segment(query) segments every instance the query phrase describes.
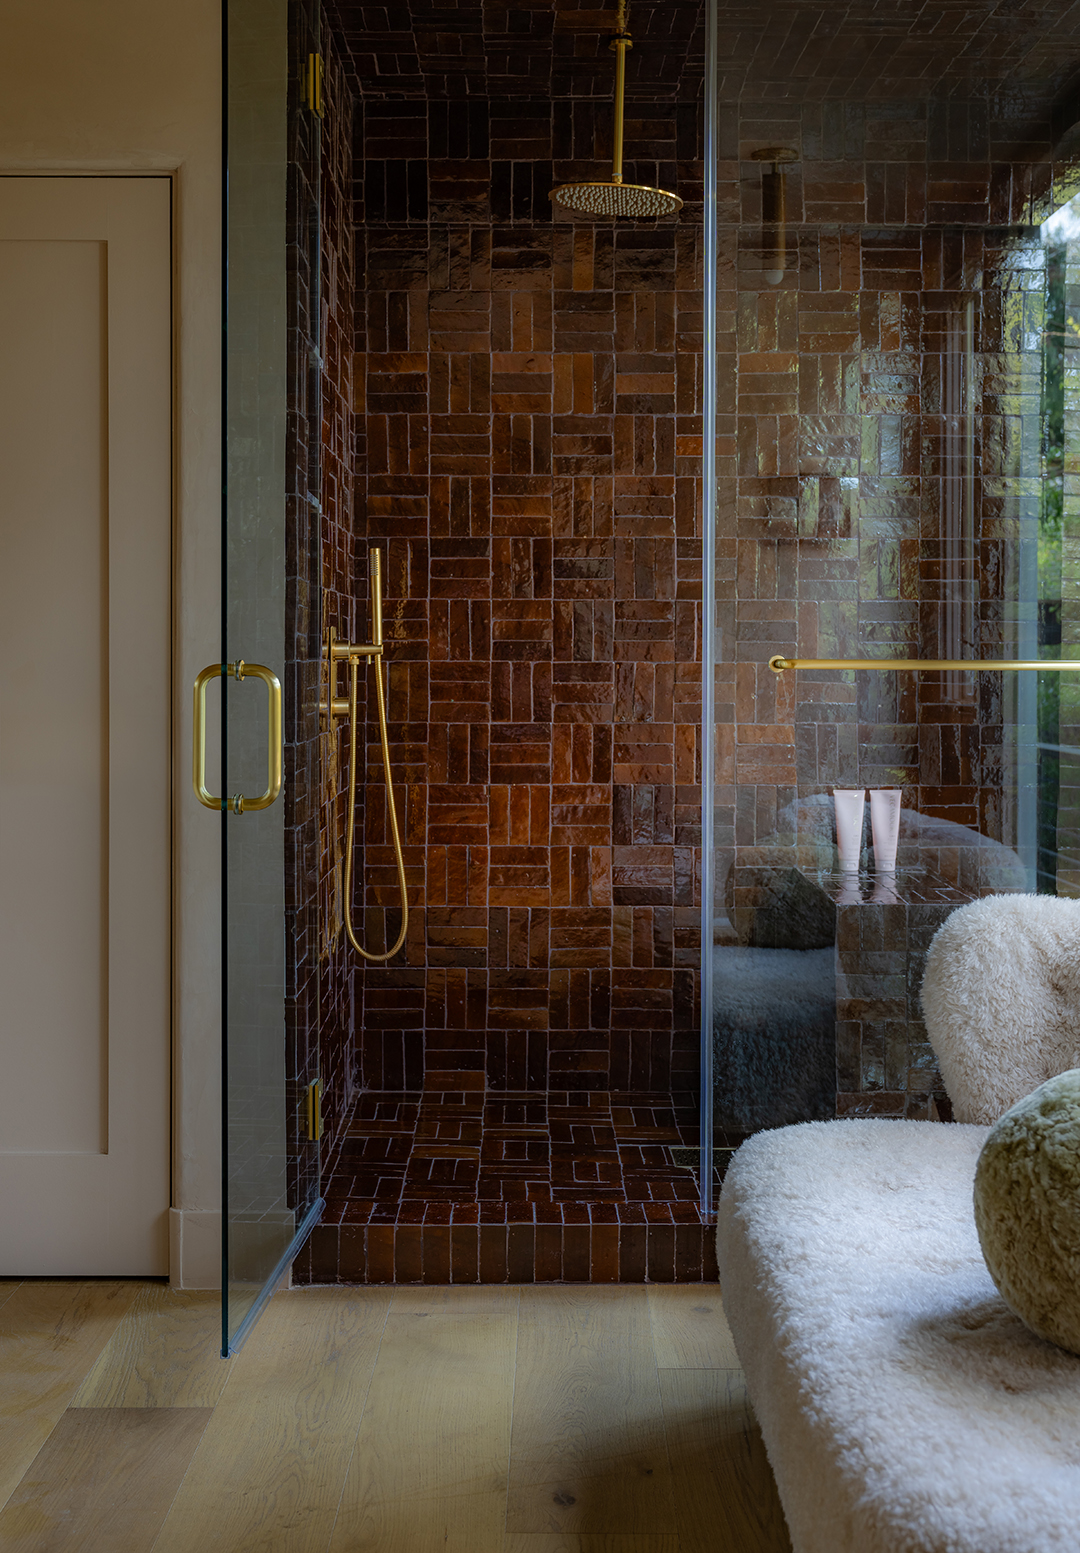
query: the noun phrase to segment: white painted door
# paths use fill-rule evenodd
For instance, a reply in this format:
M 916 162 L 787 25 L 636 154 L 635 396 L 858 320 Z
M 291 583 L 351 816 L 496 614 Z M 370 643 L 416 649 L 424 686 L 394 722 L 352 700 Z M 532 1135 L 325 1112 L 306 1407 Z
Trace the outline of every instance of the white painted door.
M 170 181 L 164 178 L 1 177 L 0 182 L 0 1275 L 153 1275 L 167 1273 L 170 1170 L 170 836 L 171 280 Z

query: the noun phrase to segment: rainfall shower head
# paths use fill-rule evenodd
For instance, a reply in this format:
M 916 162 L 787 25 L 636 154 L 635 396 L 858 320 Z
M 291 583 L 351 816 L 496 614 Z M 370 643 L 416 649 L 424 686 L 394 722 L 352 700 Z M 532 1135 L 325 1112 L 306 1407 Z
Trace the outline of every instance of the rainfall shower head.
M 588 214 L 633 217 L 657 217 L 675 214 L 682 206 L 682 200 L 674 194 L 649 186 L 630 185 L 613 180 L 608 182 L 592 181 L 564 185 L 551 192 L 549 198 L 567 209 Z
M 622 175 L 625 68 L 625 52 L 633 43 L 627 31 L 627 0 L 618 0 L 617 29 L 610 46 L 616 55 L 615 109 L 613 164 L 611 179 L 584 181 L 562 185 L 551 191 L 549 199 L 566 209 L 587 214 L 644 218 L 674 215 L 684 204 L 677 195 L 651 186 L 624 184 Z

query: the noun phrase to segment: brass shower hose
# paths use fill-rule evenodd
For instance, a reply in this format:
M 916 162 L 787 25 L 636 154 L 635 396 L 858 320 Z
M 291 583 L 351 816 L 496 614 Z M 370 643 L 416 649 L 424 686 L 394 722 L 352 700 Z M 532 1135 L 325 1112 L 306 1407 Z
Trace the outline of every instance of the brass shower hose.
M 409 918 L 405 869 L 393 789 L 382 665 L 383 642 L 382 621 L 381 554 L 373 548 L 368 554 L 372 597 L 372 643 L 359 646 L 337 642 L 331 637 L 329 645 L 330 684 L 326 706 L 329 728 L 333 729 L 333 717 L 345 711 L 345 706 L 333 696 L 335 662 L 347 657 L 350 670 L 349 696 L 347 706 L 350 725 L 349 748 L 349 796 L 343 917 L 348 940 L 354 949 L 367 961 L 387 961 L 400 950 L 406 938 Z M 357 772 L 357 733 L 358 677 L 361 656 L 374 660 L 376 697 L 387 802 L 402 911 L 401 927 L 396 942 L 382 953 L 367 951 L 358 939 L 352 923 L 352 904 Z

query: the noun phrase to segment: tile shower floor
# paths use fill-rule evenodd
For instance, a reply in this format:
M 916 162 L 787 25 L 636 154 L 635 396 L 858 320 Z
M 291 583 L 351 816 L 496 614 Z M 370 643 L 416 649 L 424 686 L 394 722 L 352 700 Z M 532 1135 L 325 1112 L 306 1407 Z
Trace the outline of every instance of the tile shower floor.
M 359 1098 L 328 1163 L 324 1179 L 325 1214 L 294 1274 L 302 1282 L 694 1281 L 716 1277 L 711 1228 L 701 1220 L 695 1174 L 673 1160 L 671 1148 L 697 1141 L 697 1106 L 665 1094 L 486 1092 L 479 1074 L 477 1087 L 433 1092 L 366 1092 Z

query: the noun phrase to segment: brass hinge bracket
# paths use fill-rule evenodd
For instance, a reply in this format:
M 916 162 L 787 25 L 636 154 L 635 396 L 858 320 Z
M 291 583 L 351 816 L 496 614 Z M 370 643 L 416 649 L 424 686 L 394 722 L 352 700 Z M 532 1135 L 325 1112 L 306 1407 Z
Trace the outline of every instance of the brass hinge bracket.
M 305 1107 L 306 1133 L 309 1141 L 318 1141 L 322 1135 L 321 1092 L 321 1080 L 316 1080 L 307 1086 L 305 1093 Z
M 323 97 L 323 62 L 321 54 L 309 53 L 303 75 L 303 93 L 305 106 L 320 119 L 324 116 Z

